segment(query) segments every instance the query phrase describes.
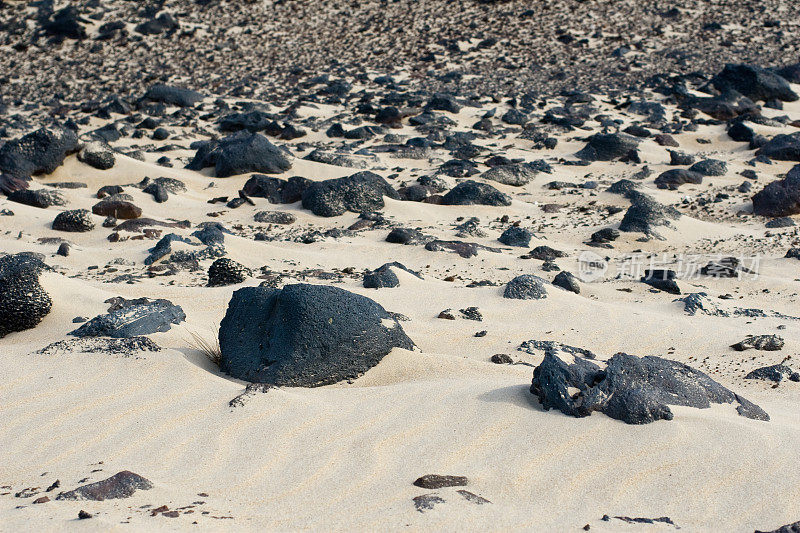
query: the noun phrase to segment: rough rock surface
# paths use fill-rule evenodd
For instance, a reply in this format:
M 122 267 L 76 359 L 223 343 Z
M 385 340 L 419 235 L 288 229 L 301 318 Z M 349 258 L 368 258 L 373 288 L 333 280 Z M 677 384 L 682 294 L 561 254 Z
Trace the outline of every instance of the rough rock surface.
M 81 500 L 102 501 L 112 499 L 122 499 L 130 497 L 138 490 L 149 490 L 153 488 L 153 484 L 150 481 L 139 475 L 129 471 L 122 471 L 106 479 L 79 487 L 71 491 L 61 493 L 55 498 L 58 500 Z
M 545 410 L 555 408 L 570 416 L 585 417 L 596 411 L 630 424 L 644 424 L 660 420 L 672 420 L 673 414 L 668 405 L 708 408 L 711 403 L 737 403 L 739 415 L 758 420 L 769 420 L 769 416 L 762 409 L 722 386 L 703 373 L 679 362 L 652 356 L 641 357 L 619 353 L 610 358 L 603 369 L 596 362 L 577 356 L 564 356 L 554 349 L 550 349 L 541 364 L 535 368 L 530 392 L 537 396 Z
M 95 226 L 94 222 L 91 217 L 91 213 L 85 209 L 63 211 L 55 217 L 51 227 L 55 230 L 69 232 L 87 232 L 92 230 Z
M 186 316 L 182 308 L 164 299 L 151 300 L 147 298 L 139 298 L 132 300 L 127 300 L 123 298 L 114 298 L 108 301 L 112 304 L 107 314 L 97 316 L 69 334 L 78 337 L 100 337 L 127 338 L 141 336 L 159 332 L 169 331 L 172 324 L 178 324 L 185 320 Z
M 287 154 L 267 140 L 262 134 L 242 132 L 217 141 L 207 141 L 198 150 L 195 156 L 186 168 L 198 171 L 208 167 L 214 167 L 214 174 L 218 177 L 226 177 L 253 172 L 272 174 L 280 173 L 290 169 L 292 165 Z
M 384 207 L 384 196 L 394 199 L 399 199 L 397 193 L 383 178 L 376 174 L 368 171 L 362 171 L 347 177 L 311 183 L 303 193 L 302 198 L 303 207 L 310 210 L 317 216 L 330 217 L 341 215 L 348 211 L 359 213 L 377 211 Z
M 39 277 L 42 272 L 49 269 L 37 255 L 28 253 L 0 256 L 0 339 L 11 333 L 24 331 L 36 327 L 52 308 L 52 299 L 39 283 Z
M 540 278 L 534 275 L 520 275 L 513 279 L 506 285 L 503 296 L 509 299 L 521 299 L 525 300 L 534 299 L 543 299 L 547 297 L 546 282 Z
M 221 369 L 232 376 L 246 381 L 288 386 L 314 387 L 356 378 L 377 364 L 394 347 L 410 349 L 414 346 L 397 321 L 376 302 L 336 287 L 301 284 L 292 284 L 280 289 L 253 287 L 241 289 L 234 293 L 220 328 Z

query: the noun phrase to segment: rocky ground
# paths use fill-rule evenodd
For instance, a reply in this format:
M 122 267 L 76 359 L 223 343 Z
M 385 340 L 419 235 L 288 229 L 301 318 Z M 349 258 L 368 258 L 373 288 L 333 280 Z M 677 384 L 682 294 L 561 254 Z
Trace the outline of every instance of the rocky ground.
M 0 112 L 0 412 L 7 425 L 0 433 L 0 511 L 13 530 L 72 529 L 77 519 L 100 529 L 390 529 L 670 530 L 771 531 L 797 520 L 798 385 L 800 216 L 800 7 L 788 2 L 502 2 L 87 2 L 70 6 L 0 1 L 3 91 Z

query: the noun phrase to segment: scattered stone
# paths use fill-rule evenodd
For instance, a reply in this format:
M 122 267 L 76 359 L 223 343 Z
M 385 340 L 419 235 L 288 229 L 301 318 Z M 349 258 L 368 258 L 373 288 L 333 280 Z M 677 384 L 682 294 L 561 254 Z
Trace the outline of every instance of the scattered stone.
M 237 379 L 275 385 L 313 387 L 356 378 L 377 364 L 394 347 L 412 350 L 413 344 L 397 321 L 378 304 L 368 298 L 334 287 L 294 283 L 279 289 L 252 287 L 236 290 L 220 327 L 221 370 Z
M 169 331 L 172 324 L 178 324 L 185 320 L 186 316 L 182 308 L 164 299 L 151 300 L 147 298 L 140 298 L 129 300 L 120 297 L 107 300 L 111 304 L 108 314 L 97 316 L 68 334 L 78 337 L 97 337 L 128 338 Z
M 774 365 L 762 367 L 754 370 L 745 375 L 745 379 L 755 379 L 776 382 L 774 383 L 779 383 L 785 379 L 795 382 L 800 382 L 800 373 L 796 372 L 786 365 L 782 363 Z
M 800 213 L 800 165 L 797 165 L 789 171 L 784 179 L 774 181 L 766 186 L 763 190 L 757 193 L 753 197 L 753 210 L 755 214 L 764 216 L 775 217 L 782 217 L 794 215 Z
M 556 275 L 552 283 L 554 285 L 576 294 L 580 294 L 580 286 L 576 277 L 570 273 L 566 271 L 562 271 Z
M 57 215 L 52 224 L 52 228 L 55 230 L 69 232 L 87 232 L 93 230 L 95 226 L 94 222 L 89 211 L 85 209 L 63 211 Z
M 83 162 L 92 167 L 101 170 L 107 170 L 113 168 L 115 161 L 115 156 L 113 150 L 106 143 L 99 141 L 88 143 L 78 154 L 78 159 Z
M 524 228 L 517 226 L 511 226 L 502 233 L 498 240 L 502 243 L 508 246 L 519 247 L 528 247 L 533 236 L 531 232 Z
M 460 183 L 453 189 L 443 196 L 442 201 L 443 205 L 475 205 L 473 204 L 496 206 L 507 206 L 511 205 L 511 197 L 502 193 L 490 185 L 471 180 L 467 180 Z
M 575 155 L 580 159 L 588 161 L 610 161 L 627 157 L 638 148 L 639 139 L 633 136 L 621 133 L 614 133 L 610 134 L 596 134 L 591 136 L 586 146 Z
M 198 150 L 193 160 L 187 165 L 187 169 L 199 171 L 207 167 L 215 167 L 215 177 L 227 177 L 254 172 L 270 174 L 277 174 L 290 169 L 292 165 L 286 153 L 268 141 L 262 134 L 242 132 L 217 141 L 206 141 Z
M 546 353 L 544 360 L 534 371 L 531 393 L 537 396 L 545 410 L 556 408 L 569 415 L 577 417 L 589 416 L 593 411 L 600 411 L 611 417 L 630 424 L 644 424 L 660 420 L 671 420 L 674 416 L 668 405 L 676 405 L 707 409 L 711 403 L 737 403 L 739 415 L 758 420 L 769 420 L 769 416 L 757 406 L 722 386 L 705 374 L 679 362 L 652 356 L 641 358 L 623 353 L 614 355 L 603 369 L 591 360 L 574 356 L 563 358 L 555 348 Z
M 444 475 L 432 474 L 427 474 L 415 480 L 412 485 L 426 489 L 439 489 L 448 487 L 465 486 L 468 484 L 468 479 L 463 476 Z
M 396 191 L 380 176 L 368 171 L 363 171 L 347 177 L 311 183 L 302 195 L 303 207 L 310 210 L 317 216 L 330 217 L 341 215 L 348 211 L 359 213 L 377 211 L 384 207 L 384 196 L 394 199 L 399 199 Z
M 113 197 L 107 197 L 93 206 L 92 212 L 97 215 L 111 217 L 118 219 L 136 219 L 142 216 L 142 209 L 130 202 L 116 199 Z
M 778 351 L 782 349 L 784 345 L 784 339 L 776 335 L 757 335 L 755 336 L 749 336 L 744 340 L 730 346 L 737 351 L 744 351 L 749 349 L 753 349 L 765 351 Z
M 153 488 L 153 484 L 148 480 L 141 476 L 129 471 L 122 471 L 107 479 L 86 485 L 70 491 L 60 493 L 55 500 L 83 500 L 102 501 L 110 499 L 122 499 L 130 497 L 138 490 L 149 490 Z
M 39 282 L 39 277 L 42 272 L 49 269 L 36 254 L 26 253 L 20 253 L 0 257 L 0 339 L 11 333 L 24 331 L 36 327 L 51 310 L 53 303 L 51 298 Z
M 547 297 L 547 291 L 545 287 L 545 281 L 538 277 L 533 275 L 520 275 L 511 280 L 506 286 L 503 296 L 509 299 L 520 299 L 524 300 L 533 299 L 543 299 Z
M 226 286 L 245 282 L 252 274 L 251 270 L 239 263 L 228 258 L 223 258 L 216 259 L 209 268 L 208 273 L 208 286 L 213 287 Z
M 414 503 L 417 511 L 422 513 L 429 510 L 433 509 L 436 504 L 443 503 L 446 501 L 438 496 L 434 494 L 425 494 L 413 498 Z

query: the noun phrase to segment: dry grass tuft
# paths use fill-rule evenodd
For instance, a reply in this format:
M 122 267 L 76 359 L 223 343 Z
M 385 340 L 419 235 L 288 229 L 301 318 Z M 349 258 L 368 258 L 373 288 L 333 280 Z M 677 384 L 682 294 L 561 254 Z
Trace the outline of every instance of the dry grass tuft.
M 219 341 L 218 328 L 210 340 L 205 336 L 193 331 L 187 330 L 192 338 L 187 340 L 187 342 L 191 348 L 198 350 L 210 360 L 215 366 L 219 367 L 221 363 L 221 351 Z

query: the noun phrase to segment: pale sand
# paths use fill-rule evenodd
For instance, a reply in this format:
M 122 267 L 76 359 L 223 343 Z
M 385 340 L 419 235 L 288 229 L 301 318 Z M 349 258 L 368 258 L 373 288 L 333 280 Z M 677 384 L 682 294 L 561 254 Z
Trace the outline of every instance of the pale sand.
M 503 287 L 465 288 L 470 280 L 506 281 L 521 273 L 540 274 L 541 261 L 517 259 L 527 248 L 509 249 L 496 241 L 501 225 L 487 237 L 463 239 L 505 249 L 499 254 L 483 252 L 471 259 L 383 242 L 386 229 L 307 245 L 225 236 L 228 256 L 254 269 L 373 268 L 395 260 L 422 273 L 424 280 L 401 274 L 400 288 L 367 290 L 356 277 L 339 284 L 411 319 L 401 324 L 420 349 L 395 351 L 354 383 L 307 389 L 275 389 L 252 396 L 242 408 L 227 405 L 246 385 L 221 374 L 190 343 L 190 330 L 211 338 L 235 287 L 205 288 L 202 273 L 146 279 L 133 285 L 104 283 L 87 275 L 86 268 L 120 257 L 136 261 L 138 272 L 154 240 L 108 243 L 104 228 L 85 234 L 60 234 L 49 227 L 58 209 L 42 210 L 1 200 L 17 216 L 0 218 L 0 249 L 7 252 L 38 251 L 60 272 L 43 274 L 42 284 L 54 299 L 53 310 L 38 327 L 0 340 L 0 485 L 11 485 L 0 498 L 0 531 L 146 531 L 195 527 L 204 530 L 495 530 L 574 531 L 589 523 L 593 530 L 675 530 L 671 525 L 627 525 L 601 516 L 669 517 L 685 531 L 745 531 L 776 527 L 800 519 L 800 473 L 798 461 L 800 385 L 742 380 L 745 372 L 795 353 L 800 342 L 798 321 L 687 316 L 671 295 L 650 293 L 636 280 L 583 284 L 580 296 L 551 287 L 545 301 L 515 301 L 502 298 Z M 590 349 L 605 359 L 618 351 L 667 357 L 691 364 L 767 410 L 770 423 L 740 418 L 730 404 L 703 410 L 674 407 L 675 420 L 634 427 L 597 413 L 582 420 L 543 410 L 529 391 L 532 367 L 495 365 L 487 359 L 497 352 L 537 365 L 542 357 L 515 350 L 528 339 L 553 340 Z M 571 254 L 557 263 L 575 273 L 577 256 L 591 232 L 620 220 L 619 214 L 604 222 L 593 212 L 583 218 L 571 208 L 591 201 L 628 208 L 624 198 L 601 191 L 636 168 L 618 163 L 594 164 L 588 168 L 559 166 L 520 189 L 493 184 L 516 199 L 511 207 L 452 207 L 387 200 L 385 216 L 444 239 L 453 239 L 456 216 L 478 216 L 484 224 L 506 214 L 536 231 L 531 247 L 545 243 Z M 763 221 L 733 216 L 746 202 L 723 202 L 729 220 L 700 220 L 686 216 L 661 232 L 665 241 L 636 242 L 641 234 L 622 234 L 610 255 L 639 250 L 675 253 L 707 250 L 709 241 L 719 253 L 766 252 L 757 281 L 699 279 L 680 283 L 684 292 L 734 293 L 722 306 L 755 307 L 798 316 L 798 261 L 781 257 L 794 237 L 764 241 Z M 358 218 L 354 213 L 324 220 L 297 206 L 269 205 L 263 198 L 235 210 L 205 203 L 212 196 L 235 195 L 248 176 L 214 180 L 216 188 L 206 189 L 209 174 L 166 168 L 120 156 L 112 171 L 93 170 L 73 157 L 43 182 L 83 180 L 90 188 L 63 191 L 71 208 L 90 208 L 100 185 L 135 183 L 145 176 L 183 179 L 190 191 L 159 205 L 136 188 L 125 188 L 149 218 L 251 224 L 255 210 L 286 210 L 299 217 L 294 226 L 347 227 Z M 48 356 L 32 354 L 77 327 L 71 318 L 105 313 L 108 297 L 167 298 L 187 311 L 186 323 L 150 337 L 166 350 L 134 357 L 71 353 Z M 656 190 L 652 180 L 667 167 L 666 151 L 648 140 L 641 154 L 654 171 L 642 189 L 666 204 L 697 191 L 739 185 L 748 154 L 725 136 L 723 127 L 703 126 L 698 133 L 677 135 L 681 149 L 730 160 L 728 175 L 674 192 Z M 127 469 L 150 479 L 156 486 L 129 499 L 101 502 L 50 502 L 39 506 L 12 494 L 26 487 L 45 487 L 59 478 L 62 490 L 72 490 L 84 476 L 95 481 Z M 469 503 L 452 488 L 435 491 L 446 501 L 427 513 L 416 512 L 411 498 L 431 492 L 411 486 L 416 477 L 430 473 L 468 476 L 468 490 L 492 502 L 483 506 Z M 783 352 L 733 352 L 728 346 L 750 334 L 778 333 L 787 340 Z M 537 153 L 511 137 L 495 142 L 510 157 L 570 156 L 585 143 L 563 139 L 555 152 Z M 317 180 L 352 174 L 354 170 L 295 159 L 287 176 L 298 175 Z M 541 188 L 551 180 L 581 181 L 589 173 L 602 184 L 596 195 L 566 195 Z M 440 310 L 479 306 L 484 322 L 437 320 Z M 207 502 L 176 519 L 151 516 L 145 505 L 175 509 L 199 500 Z M 52 255 L 57 246 L 35 242 L 43 236 L 60 236 L 75 244 L 69 258 Z M 419 176 L 434 168 L 429 162 L 381 158 L 385 167 L 420 168 Z M 485 110 L 464 109 L 458 120 L 467 129 Z M 534 202 L 571 204 L 557 214 L 544 214 Z M 794 102 L 782 112 L 800 118 L 800 104 Z M 334 113 L 334 109 L 300 109 L 301 115 Z M 785 172 L 793 165 L 776 162 L 769 175 Z M 325 139 L 321 131 L 287 144 Z M 740 236 L 760 238 L 762 243 L 742 247 Z M 96 518 L 76 523 L 79 508 Z M 211 211 L 228 211 L 217 219 L 204 217 Z M 713 140 L 710 146 L 695 143 L 697 136 Z M 194 230 L 162 229 L 185 235 Z M 761 183 L 770 180 L 760 165 Z

